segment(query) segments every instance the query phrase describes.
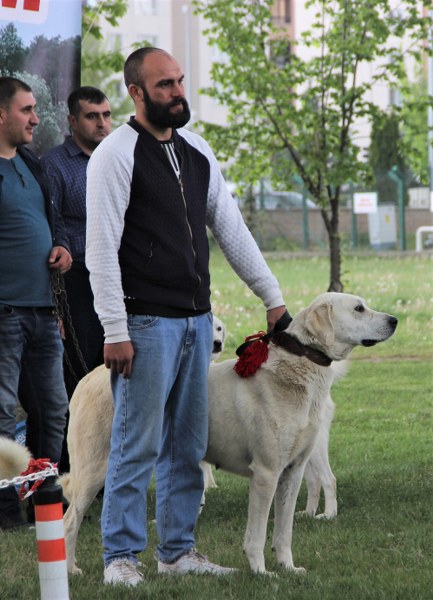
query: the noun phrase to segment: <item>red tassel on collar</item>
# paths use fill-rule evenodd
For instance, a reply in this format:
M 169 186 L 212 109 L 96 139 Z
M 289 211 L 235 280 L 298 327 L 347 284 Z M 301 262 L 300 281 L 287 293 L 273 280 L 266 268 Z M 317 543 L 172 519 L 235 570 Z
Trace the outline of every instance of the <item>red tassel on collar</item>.
M 246 378 L 254 374 L 268 358 L 269 350 L 268 346 L 269 340 L 263 330 L 255 334 L 247 337 L 246 339 L 239 357 L 233 368 L 238 375 L 244 378 Z

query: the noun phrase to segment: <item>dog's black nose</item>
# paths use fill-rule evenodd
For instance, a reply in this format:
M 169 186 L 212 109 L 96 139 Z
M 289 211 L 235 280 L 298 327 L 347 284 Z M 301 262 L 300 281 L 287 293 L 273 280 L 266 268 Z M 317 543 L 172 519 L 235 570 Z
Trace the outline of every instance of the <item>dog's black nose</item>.
M 396 317 L 392 316 L 390 316 L 388 321 L 389 321 L 390 326 L 394 329 L 396 328 L 398 323 L 398 319 Z
M 217 352 L 221 351 L 222 347 L 222 342 L 220 341 L 214 341 L 213 346 L 214 353 L 215 352 Z

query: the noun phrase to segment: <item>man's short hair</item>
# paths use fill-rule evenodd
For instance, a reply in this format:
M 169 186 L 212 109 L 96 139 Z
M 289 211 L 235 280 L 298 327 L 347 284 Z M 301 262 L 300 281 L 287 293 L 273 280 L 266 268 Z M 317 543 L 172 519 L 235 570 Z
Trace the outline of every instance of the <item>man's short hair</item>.
M 81 110 L 80 101 L 83 100 L 89 102 L 93 104 L 100 104 L 107 100 L 108 102 L 108 99 L 104 93 L 99 89 L 95 87 L 91 86 L 82 86 L 72 91 L 67 100 L 69 112 L 69 114 L 78 117 Z
M 162 49 L 149 46 L 137 49 L 127 57 L 124 66 L 124 79 L 126 87 L 132 84 L 142 85 L 141 68 L 144 58 L 148 55 L 154 52 L 166 53 Z
M 4 76 L 0 78 L 0 106 L 7 107 L 15 95 L 18 91 L 33 92 L 30 86 L 24 82 L 14 77 Z

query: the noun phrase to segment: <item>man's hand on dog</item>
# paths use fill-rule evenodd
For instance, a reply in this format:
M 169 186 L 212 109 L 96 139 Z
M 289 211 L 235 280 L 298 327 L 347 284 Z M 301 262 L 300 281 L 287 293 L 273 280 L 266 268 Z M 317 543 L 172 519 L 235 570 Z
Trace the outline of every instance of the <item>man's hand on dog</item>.
M 266 314 L 267 314 L 267 331 L 269 332 L 274 328 L 275 324 L 278 320 L 286 311 L 286 306 L 282 306 L 278 307 L 268 310 Z

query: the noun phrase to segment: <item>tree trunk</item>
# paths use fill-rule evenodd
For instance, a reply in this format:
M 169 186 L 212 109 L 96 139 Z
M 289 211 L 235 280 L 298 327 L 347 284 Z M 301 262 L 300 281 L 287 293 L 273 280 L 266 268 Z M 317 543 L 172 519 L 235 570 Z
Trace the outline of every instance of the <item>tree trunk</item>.
M 329 237 L 330 265 L 330 281 L 328 291 L 341 292 L 343 291 L 343 285 L 341 281 L 341 265 L 340 242 L 340 237 L 338 231 L 330 234 Z
M 326 212 L 322 210 L 322 215 L 324 219 L 326 228 L 328 233 L 330 263 L 330 279 L 328 291 L 341 292 L 343 291 L 343 285 L 341 281 L 341 254 L 339 228 L 339 207 L 338 198 L 330 198 L 331 214 L 331 219 L 329 219 Z

